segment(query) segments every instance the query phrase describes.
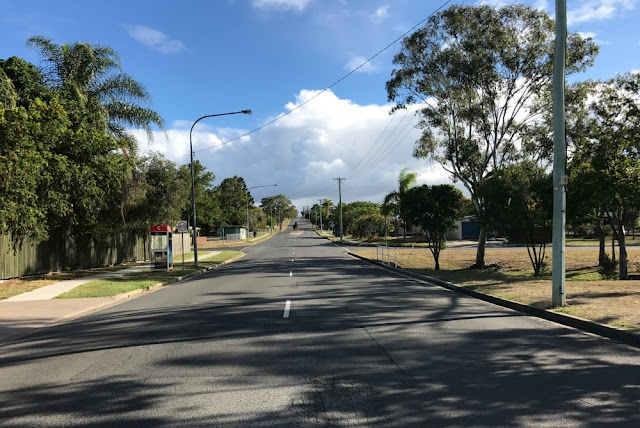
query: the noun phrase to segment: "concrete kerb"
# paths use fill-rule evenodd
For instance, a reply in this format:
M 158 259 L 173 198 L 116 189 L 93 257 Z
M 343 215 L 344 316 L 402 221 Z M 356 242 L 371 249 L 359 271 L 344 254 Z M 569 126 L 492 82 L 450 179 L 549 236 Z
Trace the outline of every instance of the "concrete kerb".
M 231 263 L 247 255 L 243 253 L 224 261 L 214 266 L 209 266 L 183 276 L 177 277 L 164 282 L 160 282 L 145 288 L 119 294 L 111 297 L 112 301 L 107 302 L 66 315 L 55 320 L 43 326 L 35 328 L 9 336 L 0 339 L 0 346 L 35 333 L 43 329 L 55 326 L 76 319 L 93 312 L 123 303 L 149 293 L 153 292 L 170 285 L 177 285 L 178 283 Z
M 510 300 L 477 292 L 439 279 L 423 275 L 399 268 L 392 268 L 381 263 L 353 253 L 349 251 L 350 255 L 364 261 L 390 271 L 400 273 L 425 282 L 431 284 L 494 304 L 525 313 L 525 314 L 537 317 L 611 339 L 635 347 L 640 348 L 640 334 L 623 330 L 593 321 L 574 316 L 537 308 L 524 304 Z

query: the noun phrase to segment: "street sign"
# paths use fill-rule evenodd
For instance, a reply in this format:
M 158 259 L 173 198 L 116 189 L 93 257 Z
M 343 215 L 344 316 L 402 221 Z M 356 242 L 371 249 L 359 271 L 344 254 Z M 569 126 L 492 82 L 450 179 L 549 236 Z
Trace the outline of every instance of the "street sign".
M 177 229 L 178 233 L 184 233 L 188 231 L 188 227 L 187 222 L 186 220 L 180 220 L 177 224 Z

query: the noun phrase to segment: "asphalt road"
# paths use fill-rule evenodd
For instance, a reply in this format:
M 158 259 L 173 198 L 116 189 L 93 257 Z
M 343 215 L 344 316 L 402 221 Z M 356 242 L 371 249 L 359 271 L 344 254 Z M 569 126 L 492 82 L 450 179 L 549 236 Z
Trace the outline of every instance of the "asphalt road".
M 0 426 L 29 426 L 392 426 L 539 426 L 640 426 L 640 351 L 387 272 L 348 256 L 342 249 L 308 231 L 296 236 L 288 231 L 246 250 L 249 256 L 223 268 L 61 326 L 49 328 L 0 348 Z

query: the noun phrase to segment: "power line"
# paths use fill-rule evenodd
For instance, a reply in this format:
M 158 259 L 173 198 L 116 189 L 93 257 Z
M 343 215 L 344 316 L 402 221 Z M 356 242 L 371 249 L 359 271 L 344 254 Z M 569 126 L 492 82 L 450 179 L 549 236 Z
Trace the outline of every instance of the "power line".
M 392 141 L 399 140 L 394 146 L 389 145 L 387 149 L 383 152 L 374 160 L 368 165 L 368 170 L 375 168 L 381 161 L 385 159 L 385 154 L 393 152 L 399 145 L 405 141 L 407 136 L 412 132 L 413 126 L 407 130 L 407 132 L 398 140 L 399 135 Z M 354 176 L 358 177 L 368 171 L 363 169 Z M 405 130 L 411 122 L 408 122 L 402 130 L 401 132 Z
M 405 123 L 405 121 L 411 109 L 407 108 L 404 115 L 402 117 L 391 132 L 387 137 L 384 142 L 365 163 L 358 167 L 355 167 L 348 175 L 348 177 L 351 177 L 358 172 L 365 170 L 372 163 L 373 159 L 376 159 L 380 152 L 385 146 L 388 142 L 389 145 L 397 139 L 397 136 L 391 140 L 390 144 L 389 141 L 392 136 L 400 126 L 404 123 L 404 126 L 400 132 L 404 131 L 408 125 L 412 121 Z M 359 165 L 363 162 L 361 161 Z
M 429 19 L 429 18 L 449 4 L 453 0 L 446 0 L 444 3 L 419 22 L 376 53 L 361 64 L 352 70 L 312 97 L 291 109 L 259 127 L 256 128 L 230 140 L 221 142 L 222 143 L 198 150 L 195 150 L 194 153 L 201 152 L 225 145 L 243 138 L 252 134 L 272 124 L 286 116 L 292 113 L 334 87 L 384 52 L 419 26 Z
M 374 168 L 385 158 L 384 155 L 392 152 L 401 144 L 410 133 L 411 129 L 406 132 L 393 147 L 391 145 L 407 127 L 412 122 L 407 122 L 398 135 L 393 139 L 381 154 L 380 151 L 390 137 L 403 122 L 409 112 L 409 108 L 398 124 L 394 128 L 381 146 L 377 148 L 371 158 L 363 164 L 365 160 L 376 146 L 395 118 L 394 114 L 367 153 L 356 165 L 347 176 L 352 178 L 360 176 L 370 169 Z M 394 44 L 400 39 L 427 20 L 450 2 L 446 2 L 428 16 L 383 49 L 360 66 L 361 67 Z M 296 199 L 304 199 L 319 194 L 332 186 L 329 185 L 318 191 L 302 198 L 293 198 Z M 498 7 L 500 0 L 497 0 L 493 7 L 494 10 Z M 517 0 L 514 0 L 509 6 L 513 6 Z M 463 0 L 460 4 L 461 7 L 467 0 Z

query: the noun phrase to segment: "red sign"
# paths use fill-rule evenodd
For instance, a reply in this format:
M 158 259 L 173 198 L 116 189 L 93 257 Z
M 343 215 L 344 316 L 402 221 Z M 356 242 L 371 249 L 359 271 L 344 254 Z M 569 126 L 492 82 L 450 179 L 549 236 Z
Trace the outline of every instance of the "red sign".
M 150 230 L 152 232 L 170 232 L 172 231 L 171 226 L 167 225 L 153 225 Z

